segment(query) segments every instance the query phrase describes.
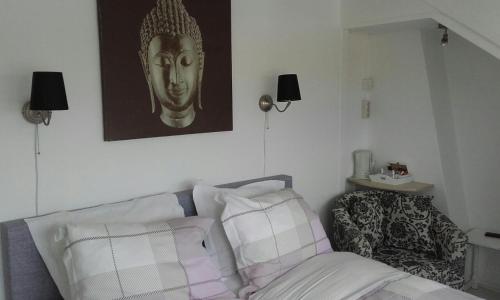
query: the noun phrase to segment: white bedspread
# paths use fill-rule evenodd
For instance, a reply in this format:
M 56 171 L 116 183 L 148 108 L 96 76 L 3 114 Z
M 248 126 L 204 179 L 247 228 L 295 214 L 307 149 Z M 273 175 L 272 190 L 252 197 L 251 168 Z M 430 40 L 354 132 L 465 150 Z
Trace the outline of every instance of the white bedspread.
M 337 252 L 314 257 L 296 267 L 255 294 L 251 296 L 251 300 L 264 299 L 347 299 L 357 299 L 381 288 L 390 282 L 410 276 L 384 264 L 350 253 L 339 253 Z
M 479 299 L 479 298 L 457 291 L 435 282 L 417 277 L 397 270 L 384 264 L 350 253 L 336 252 L 314 257 L 296 267 L 254 294 L 249 299 L 254 300 L 281 299 L 305 299 L 352 300 L 356 299 L 375 300 L 406 300 L 421 299 L 460 300 Z

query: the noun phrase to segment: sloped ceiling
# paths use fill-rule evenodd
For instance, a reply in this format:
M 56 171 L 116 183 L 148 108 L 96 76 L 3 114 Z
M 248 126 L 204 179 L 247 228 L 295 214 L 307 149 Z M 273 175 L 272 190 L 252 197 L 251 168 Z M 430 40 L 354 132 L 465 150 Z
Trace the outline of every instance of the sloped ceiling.
M 432 19 L 445 25 L 453 31 L 496 57 L 500 60 L 500 1 L 496 0 L 375 0 L 343 0 L 342 4 L 343 14 L 343 24 L 345 29 L 353 29 L 371 26 L 424 19 Z

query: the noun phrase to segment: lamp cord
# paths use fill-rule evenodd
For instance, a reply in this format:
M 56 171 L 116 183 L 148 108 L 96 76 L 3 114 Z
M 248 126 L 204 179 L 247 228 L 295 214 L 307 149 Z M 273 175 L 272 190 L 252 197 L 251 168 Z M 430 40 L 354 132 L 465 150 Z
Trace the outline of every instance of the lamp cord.
M 40 154 L 39 132 L 39 127 L 37 123 L 35 126 L 35 130 L 34 151 L 35 172 L 35 213 L 37 217 L 39 214 L 39 176 L 38 161 L 38 157 Z
M 266 175 L 267 169 L 267 132 L 270 128 L 269 123 L 269 112 L 265 112 L 264 128 L 263 137 L 263 177 L 267 176 Z

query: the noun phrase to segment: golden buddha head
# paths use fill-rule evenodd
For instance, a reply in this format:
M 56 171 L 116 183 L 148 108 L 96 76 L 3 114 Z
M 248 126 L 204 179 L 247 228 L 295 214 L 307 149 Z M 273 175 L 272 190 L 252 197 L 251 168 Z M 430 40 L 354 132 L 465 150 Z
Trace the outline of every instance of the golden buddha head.
M 153 114 L 155 110 L 155 104 L 157 98 L 162 109 L 160 118 L 168 127 L 181 128 L 189 126 L 195 120 L 195 113 L 194 104 L 197 100 L 199 109 L 202 109 L 201 100 L 201 92 L 204 64 L 204 56 L 201 32 L 194 18 L 189 15 L 181 0 L 158 0 L 156 6 L 144 19 L 140 30 L 141 46 L 139 54 L 149 89 Z

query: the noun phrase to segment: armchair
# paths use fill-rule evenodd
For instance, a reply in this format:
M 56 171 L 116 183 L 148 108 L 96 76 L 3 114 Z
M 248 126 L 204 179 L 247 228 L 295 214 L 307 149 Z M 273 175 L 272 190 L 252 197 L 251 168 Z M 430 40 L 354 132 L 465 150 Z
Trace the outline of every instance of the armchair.
M 335 243 L 338 248 L 348 252 L 352 252 L 365 257 L 372 258 L 372 249 L 370 244 L 363 234 L 358 228 L 350 219 L 349 214 L 344 210 L 337 210 L 333 222 L 333 226 L 335 239 Z
M 333 215 L 333 245 L 336 250 L 353 252 L 366 257 L 380 261 L 406 272 L 442 283 L 457 289 L 462 289 L 464 284 L 465 260 L 467 241 L 467 236 L 443 214 L 436 209 L 431 203 L 432 198 L 427 196 L 418 196 L 382 191 L 361 191 L 346 194 L 334 204 Z

